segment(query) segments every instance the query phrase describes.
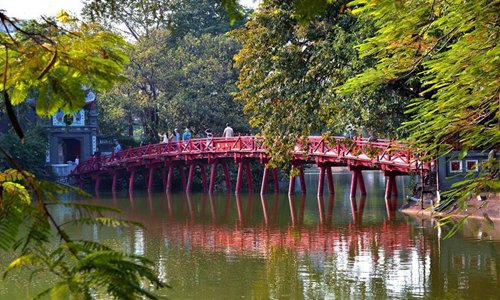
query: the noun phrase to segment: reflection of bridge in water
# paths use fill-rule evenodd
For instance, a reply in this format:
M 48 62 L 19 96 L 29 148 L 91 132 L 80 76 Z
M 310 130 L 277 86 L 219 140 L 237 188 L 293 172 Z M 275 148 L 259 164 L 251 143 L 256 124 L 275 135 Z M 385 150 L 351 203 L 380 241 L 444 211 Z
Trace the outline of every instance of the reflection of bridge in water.
M 498 292 L 498 243 L 478 243 L 475 234 L 463 240 L 459 237 L 440 241 L 432 221 L 411 221 L 396 215 L 391 209 L 386 216 L 375 197 L 357 199 L 354 204 L 349 198 L 329 196 L 305 200 L 303 195 L 280 196 L 220 195 L 197 194 L 191 195 L 144 195 L 136 198 L 131 194 L 129 199 L 115 199 L 117 207 L 125 210 L 126 217 L 144 223 L 147 229 L 116 230 L 94 229 L 87 234 L 95 238 L 110 239 L 115 245 L 133 253 L 144 255 L 156 262 L 159 271 L 167 281 L 178 277 L 177 289 L 186 281 L 185 290 L 193 290 L 207 288 L 192 278 L 198 278 L 210 282 L 227 282 L 235 279 L 234 267 L 241 268 L 246 272 L 264 274 L 264 282 L 290 284 L 288 275 L 293 277 L 300 290 L 313 286 L 316 292 L 320 286 L 326 294 L 316 298 L 327 298 L 332 295 L 347 299 L 355 297 L 370 299 L 375 298 L 452 298 L 458 292 L 471 299 L 483 296 L 494 299 Z M 221 295 L 232 287 L 223 285 L 212 294 Z M 340 283 L 347 293 L 331 293 Z M 243 269 L 251 265 L 256 267 L 250 270 Z
M 251 178 L 250 162 L 255 160 L 265 165 L 269 160 L 263 139 L 255 136 L 242 136 L 233 138 L 192 139 L 185 143 L 154 144 L 122 151 L 106 156 L 95 156 L 77 166 L 72 174 L 81 182 L 95 181 L 95 190 L 99 190 L 101 179 L 111 177 L 111 190 L 115 192 L 119 176 L 128 179 L 129 191 L 133 191 L 137 173 L 142 173 L 147 190 L 151 192 L 155 175 L 159 173 L 164 192 L 171 191 L 174 172 L 174 168 L 178 169 L 183 189 L 188 193 L 192 190 L 195 168 L 199 167 L 203 191 L 213 193 L 218 165 L 222 166 L 227 191 L 232 190 L 227 163 L 233 161 L 238 164 L 235 192 L 240 194 L 244 176 L 250 193 L 254 190 Z M 330 194 L 334 193 L 333 177 L 331 168 L 335 166 L 347 166 L 352 173 L 350 195 L 354 198 L 359 187 L 361 195 L 366 195 L 366 190 L 362 170 L 382 170 L 386 179 L 386 199 L 397 193 L 395 176 L 413 173 L 421 174 L 430 170 L 431 165 L 419 160 L 420 155 L 407 144 L 389 140 L 379 140 L 373 143 L 363 138 L 348 139 L 341 137 L 333 137 L 326 139 L 316 136 L 310 136 L 305 143 L 298 142 L 293 152 L 292 169 L 297 170 L 302 193 L 306 193 L 306 187 L 303 169 L 303 164 L 316 164 L 320 170 L 320 177 L 317 194 L 322 196 L 324 188 L 324 179 L 326 175 Z M 260 193 L 267 193 L 268 177 L 272 175 L 274 182 L 274 191 L 279 192 L 277 169 L 264 168 Z M 290 178 L 289 187 L 289 195 L 295 192 L 295 178 Z M 210 179 L 207 179 L 206 167 L 210 165 Z M 185 167 L 189 167 L 187 178 L 185 172 Z
M 221 219 L 227 220 L 235 216 L 230 216 L 230 207 L 233 200 L 231 195 L 226 195 L 223 206 L 217 207 L 214 196 L 203 194 L 201 198 L 201 203 L 195 204 L 191 194 L 186 194 L 180 204 L 181 215 L 185 214 L 189 215 L 189 221 L 181 221 L 169 222 L 161 226 L 161 232 L 181 245 L 187 245 L 213 252 L 238 253 L 259 253 L 259 255 L 268 255 L 272 249 L 277 247 L 295 249 L 301 252 L 318 252 L 331 253 L 345 250 L 350 253 L 376 246 L 387 250 L 389 254 L 394 249 L 408 249 L 413 245 L 408 232 L 410 227 L 407 223 L 392 222 L 395 212 L 392 207 L 387 210 L 387 217 L 385 221 L 379 224 L 364 225 L 362 221 L 366 197 L 361 197 L 358 202 L 355 198 L 350 198 L 352 221 L 345 227 L 338 228 L 331 226 L 335 200 L 333 194 L 326 198 L 318 197 L 318 203 L 319 223 L 313 227 L 303 226 L 306 199 L 305 195 L 298 196 L 288 195 L 288 206 L 290 214 L 290 222 L 285 231 L 278 224 L 278 213 L 282 204 L 280 197 L 276 194 L 270 199 L 264 195 L 260 196 L 263 221 L 260 226 L 252 226 L 250 221 L 254 210 L 253 203 L 254 195 L 250 194 L 246 198 L 235 194 L 237 216 L 236 223 L 230 224 L 220 224 Z M 150 224 L 153 220 L 136 215 L 134 207 L 136 200 L 133 193 L 129 193 L 131 210 L 127 215 L 144 223 L 150 230 L 155 227 Z M 173 206 L 171 195 L 167 193 L 163 200 L 166 204 L 166 210 L 170 219 L 175 220 L 177 214 Z M 148 194 L 148 200 L 149 210 L 154 211 L 152 194 Z M 197 222 L 203 219 L 209 213 L 211 222 L 207 224 Z

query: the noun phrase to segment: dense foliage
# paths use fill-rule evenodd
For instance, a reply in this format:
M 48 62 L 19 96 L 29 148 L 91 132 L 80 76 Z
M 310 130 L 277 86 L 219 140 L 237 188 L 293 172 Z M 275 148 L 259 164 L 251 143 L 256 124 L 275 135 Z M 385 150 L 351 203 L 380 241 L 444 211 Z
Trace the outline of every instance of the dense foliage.
M 3 46 L 0 50 L 0 64 L 3 68 L 0 89 L 7 92 L 10 99 L 4 99 L 5 103 L 9 100 L 14 105 L 21 103 L 32 93 L 36 95 L 36 111 L 38 115 L 44 117 L 51 116 L 61 109 L 66 112 L 74 111 L 84 105 L 85 93 L 81 86 L 91 86 L 97 90 L 110 88 L 115 81 L 122 79 L 121 73 L 123 65 L 129 61 L 125 51 L 128 46 L 121 37 L 101 30 L 98 25 L 79 23 L 66 14 L 61 12 L 59 18 L 62 22 L 58 24 L 39 26 L 27 33 L 15 20 L 11 23 L 17 30 L 14 36 L 4 33 L 0 35 L 0 42 Z M 3 22 L 6 18 L 2 13 L 1 17 Z M 51 24 L 55 21 L 47 20 Z
M 500 30 L 497 24 L 500 18 L 499 1 L 482 0 L 478 1 L 403 1 L 399 4 L 386 2 L 361 0 L 352 2 L 359 8 L 354 12 L 368 15 L 374 19 L 379 29 L 374 37 L 367 40 L 359 46 L 361 55 L 377 57 L 377 65 L 352 79 L 343 87 L 343 92 L 348 93 L 360 89 L 373 89 L 388 82 L 407 82 L 410 75 L 417 74 L 422 82 L 423 88 L 408 107 L 408 111 L 414 114 L 412 120 L 406 124 L 413 141 L 419 148 L 436 156 L 442 155 L 452 150 L 454 145 L 459 141 L 463 155 L 471 148 L 489 151 L 500 147 L 499 113 L 500 78 L 499 49 Z M 498 172 L 493 171 L 463 183 L 461 192 L 452 194 L 465 199 L 470 196 L 489 189 L 499 190 Z M 498 166 L 482 166 L 482 169 L 497 170 Z M 488 164 L 497 164 L 491 160 Z
M 205 34 L 199 37 L 187 34 L 174 49 L 169 49 L 161 59 L 166 67 L 162 81 L 164 89 L 164 96 L 166 100 L 160 104 L 160 112 L 163 128 L 190 127 L 195 133 L 199 133 L 210 127 L 215 134 L 222 134 L 226 122 L 229 122 L 236 132 L 248 132 L 248 120 L 242 116 L 242 105 L 235 102 L 231 93 L 236 91 L 235 82 L 237 78 L 237 72 L 232 66 L 232 58 L 239 48 L 235 40 L 225 35 L 217 35 Z
M 357 18 L 351 14 L 345 5 L 348 1 L 340 1 L 328 6 L 324 12 L 306 24 L 301 25 L 295 14 L 296 6 L 295 1 L 264 1 L 248 23 L 242 28 L 232 34 L 243 44 L 242 49 L 235 57 L 236 64 L 240 69 L 237 98 L 245 104 L 245 111 L 250 117 L 250 122 L 264 135 L 274 163 L 286 165 L 290 150 L 299 138 L 327 130 L 331 133 L 341 133 L 346 131 L 346 127 L 351 124 L 361 132 L 362 128 L 375 130 L 389 137 L 397 137 L 397 130 L 404 118 L 403 112 L 409 98 L 407 91 L 388 85 L 382 86 L 370 92 L 360 92 L 347 96 L 338 95 L 336 89 L 350 78 L 372 66 L 374 62 L 369 57 L 359 58 L 355 46 L 374 34 L 374 28 L 372 22 L 365 18 Z
M 352 92 L 359 89 L 373 89 L 384 83 L 396 81 L 406 81 L 411 74 L 418 73 L 424 88 L 413 101 L 409 108 L 415 113 L 413 120 L 407 124 L 412 133 L 412 138 L 423 147 L 433 152 L 437 151 L 441 153 L 452 149 L 452 143 L 458 139 L 465 147 L 473 147 L 487 149 L 500 145 L 500 133 L 498 125 L 500 81 L 498 36 L 500 30 L 496 24 L 500 16 L 498 1 L 450 1 L 446 2 L 426 1 L 419 3 L 415 1 L 405 1 L 399 5 L 381 3 L 374 1 L 354 1 L 351 5 L 361 6 L 353 12 L 367 14 L 375 20 L 379 29 L 377 35 L 358 46 L 363 56 L 373 55 L 377 58 L 376 66 L 353 78 L 342 88 L 346 92 Z
M 111 137 L 116 137 L 126 134 L 133 135 L 131 124 L 136 120 L 142 129 L 142 139 L 146 142 L 158 142 L 158 131 L 188 127 L 196 134 L 201 133 L 209 127 L 216 132 L 222 132 L 225 123 L 229 121 L 238 132 L 248 132 L 247 118 L 241 117 L 242 106 L 234 102 L 231 93 L 235 91 L 234 83 L 237 77 L 237 72 L 232 66 L 232 56 L 239 50 L 239 45 L 224 33 L 232 28 L 223 4 L 216 0 L 195 1 L 191 0 L 160 1 L 154 6 L 148 6 L 148 1 L 132 0 L 119 1 L 89 1 L 84 11 L 87 16 L 106 24 L 122 24 L 124 18 L 134 12 L 135 18 L 126 20 L 128 29 L 135 40 L 135 48 L 130 51 L 131 63 L 127 66 L 126 73 L 129 81 L 100 96 L 100 112 L 99 121 L 106 125 L 104 135 Z M 119 10 L 113 9 L 114 6 L 124 8 Z M 160 14 L 161 8 L 169 8 Z
M 10 263 L 3 276 L 18 268 L 26 268 L 32 272 L 31 277 L 44 272 L 50 272 L 57 277 L 58 281 L 40 293 L 36 298 L 49 295 L 51 299 L 91 299 L 109 297 L 116 299 L 136 299 L 142 295 L 152 299 L 157 299 L 147 288 L 142 287 L 140 283 L 150 284 L 154 287 L 162 287 L 166 285 L 159 281 L 153 270 L 152 262 L 140 256 L 122 253 L 97 242 L 70 237 L 65 228 L 70 225 L 121 226 L 141 226 L 134 222 L 105 217 L 105 213 L 117 213 L 117 210 L 88 204 L 61 202 L 58 197 L 65 192 L 80 192 L 76 189 L 41 180 L 21 169 L 6 153 L 1 152 L 15 168 L 0 172 L 0 189 L 2 193 L 0 200 L 0 251 L 13 251 L 19 256 Z M 48 208 L 54 206 L 61 206 L 72 208 L 78 215 L 70 223 L 60 224 L 55 221 Z
M 47 178 L 51 176 L 46 169 L 46 152 L 48 149 L 48 137 L 45 130 L 42 128 L 33 126 L 26 133 L 25 144 L 21 143 L 20 139 L 14 132 L 10 131 L 0 136 L 0 147 L 6 151 L 17 161 L 18 161 L 20 166 L 25 170 L 39 178 Z M 11 167 L 10 163 L 4 159 L 0 159 L 0 170 L 5 170 Z
M 464 156 L 469 149 L 496 150 L 500 147 L 499 114 L 499 32 L 498 21 L 500 17 L 499 1 L 480 0 L 476 1 L 452 1 L 416 0 L 394 1 L 364 0 L 347 1 L 317 0 L 297 0 L 293 1 L 264 1 L 259 12 L 240 35 L 239 40 L 251 40 L 237 57 L 237 62 L 242 68 L 239 84 L 241 91 L 239 98 L 245 102 L 253 124 L 263 128 L 265 133 L 280 138 L 266 137 L 272 144 L 274 154 L 286 155 L 293 145 L 292 140 L 318 128 L 317 122 L 325 112 L 337 122 L 358 109 L 358 94 L 366 95 L 389 88 L 402 96 L 413 98 L 406 108 L 408 120 L 400 130 L 409 133 L 414 144 L 435 158 L 447 153 L 459 144 Z M 328 105 L 326 110 L 315 105 L 315 90 L 302 74 L 317 74 L 316 69 L 296 74 L 297 66 L 312 66 L 308 49 L 316 43 L 302 44 L 307 38 L 293 39 L 290 32 L 294 27 L 299 32 L 308 32 L 319 21 L 331 15 L 331 8 L 339 12 L 348 11 L 346 18 L 355 18 L 353 30 L 368 20 L 373 21 L 375 30 L 368 35 L 357 29 L 354 35 L 358 39 L 340 44 L 359 50 L 359 60 L 373 62 L 363 66 L 360 74 L 346 74 L 346 80 L 329 91 L 336 100 L 344 99 L 346 109 L 341 105 Z M 464 200 L 480 192 L 500 190 L 498 160 L 492 158 L 481 166 L 479 176 L 471 176 L 448 195 Z M 325 51 L 314 51 L 323 66 L 337 61 Z M 387 105 L 389 111 L 394 109 L 394 101 L 388 101 L 387 95 L 383 95 L 376 105 Z M 334 35 L 340 32 L 336 26 L 327 26 L 327 34 Z M 324 89 L 322 77 L 315 77 L 318 90 Z M 301 61 L 293 57 L 298 42 Z M 396 111 L 406 104 L 406 100 L 397 102 Z M 383 120 L 394 116 L 375 113 Z M 337 54 L 342 46 L 327 49 Z M 301 26 L 296 27 L 290 16 L 294 17 Z M 300 102 L 294 92 L 305 96 Z M 270 55 L 258 55 L 264 48 Z M 349 67 L 357 63 L 350 56 Z M 285 111 L 294 112 L 290 118 Z M 342 15 L 334 20 L 342 22 Z M 335 80 L 325 82 L 335 85 Z M 290 68 L 295 76 L 290 76 Z M 272 120 L 268 125 L 264 120 Z M 274 46 L 267 48 L 268 43 Z
M 0 172 L 0 251 L 9 251 L 18 256 L 9 266 L 4 275 L 16 268 L 29 268 L 34 276 L 48 271 L 60 280 L 37 296 L 49 295 L 52 299 L 89 299 L 98 298 L 135 299 L 139 297 L 157 298 L 148 290 L 165 286 L 154 273 L 152 263 L 145 258 L 116 251 L 101 244 L 69 236 L 65 229 L 66 224 L 57 224 L 48 207 L 59 205 L 72 208 L 77 212 L 71 224 L 105 226 L 117 226 L 140 225 L 135 223 L 106 217 L 106 213 L 116 213 L 116 210 L 79 203 L 60 202 L 58 196 L 64 193 L 73 192 L 82 193 L 76 189 L 41 180 L 22 168 L 1 146 L 0 154 L 10 168 Z M 41 116 L 50 116 L 60 109 L 69 113 L 82 107 L 84 99 L 82 84 L 99 89 L 109 88 L 114 82 L 122 78 L 121 73 L 128 60 L 125 50 L 128 46 L 121 37 L 102 30 L 100 26 L 81 23 L 64 13 L 60 14 L 58 20 L 45 19 L 40 23 L 34 21 L 27 24 L 11 19 L 0 11 L 0 22 L 14 26 L 16 33 L 0 33 L 0 63 L 3 67 L 1 75 L 2 81 L 0 86 L 6 111 L 18 136 L 24 139 L 24 132 L 18 121 L 12 105 L 23 103 L 28 95 L 36 98 L 36 113 Z M 34 150 L 32 143 L 39 143 L 38 139 L 31 139 L 32 133 L 28 133 L 30 140 L 21 147 L 15 143 L 9 145 L 10 151 L 20 159 L 26 156 L 43 159 L 46 145 Z M 3 137 L 6 143 L 12 138 L 8 135 Z M 39 162 L 34 163 L 29 168 L 36 168 Z M 28 158 L 23 164 L 30 163 Z
M 189 33 L 199 35 L 207 33 L 216 34 L 230 30 L 231 26 L 244 21 L 246 13 L 243 8 L 237 1 L 225 0 L 218 1 L 210 0 L 109 0 L 105 1 L 97 0 L 85 0 L 82 14 L 92 21 L 98 21 L 109 29 L 114 30 L 138 40 L 142 37 L 149 36 L 159 29 L 167 29 L 176 37 L 181 38 Z

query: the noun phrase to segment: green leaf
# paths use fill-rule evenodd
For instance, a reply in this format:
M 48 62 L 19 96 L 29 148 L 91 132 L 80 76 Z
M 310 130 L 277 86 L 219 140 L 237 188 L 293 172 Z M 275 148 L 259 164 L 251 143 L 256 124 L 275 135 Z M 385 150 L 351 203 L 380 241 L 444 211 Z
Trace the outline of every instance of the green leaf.
M 463 159 L 466 155 L 467 157 L 467 155 L 469 148 L 467 147 L 463 147 L 458 156 L 459 159 Z

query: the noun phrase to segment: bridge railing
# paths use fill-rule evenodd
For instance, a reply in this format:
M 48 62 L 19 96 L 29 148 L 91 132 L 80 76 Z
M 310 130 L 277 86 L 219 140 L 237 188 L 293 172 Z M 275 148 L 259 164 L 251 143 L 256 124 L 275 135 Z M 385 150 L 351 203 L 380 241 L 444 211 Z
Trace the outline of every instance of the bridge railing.
M 355 157 L 362 160 L 371 160 L 375 162 L 382 162 L 398 164 L 413 164 L 417 165 L 422 154 L 420 154 L 413 149 L 410 144 L 392 140 L 384 139 L 378 139 L 372 142 L 369 138 L 353 137 L 355 138 L 337 137 L 332 137 L 325 139 L 320 136 L 310 136 L 306 144 L 298 143 L 295 149 L 296 154 L 305 153 L 311 156 L 326 156 L 349 157 Z
M 231 154 L 235 152 L 246 153 L 265 153 L 266 149 L 263 138 L 254 136 L 237 136 L 239 137 L 223 138 L 216 137 L 212 138 L 192 139 L 186 142 L 172 142 L 147 145 L 123 150 L 107 155 L 94 156 L 80 164 L 73 170 L 72 174 L 90 173 L 107 168 L 111 168 L 126 162 L 140 162 L 145 159 L 160 159 L 170 156 L 218 153 L 226 153 Z M 417 168 L 420 155 L 411 149 L 411 145 L 392 140 L 380 139 L 372 141 L 366 138 L 360 138 L 330 137 L 326 139 L 320 136 L 310 136 L 304 144 L 300 140 L 294 149 L 295 155 L 318 156 L 333 156 L 341 158 L 347 157 L 360 160 L 369 160 L 379 163 L 389 163 L 409 166 L 415 164 L 412 168 Z

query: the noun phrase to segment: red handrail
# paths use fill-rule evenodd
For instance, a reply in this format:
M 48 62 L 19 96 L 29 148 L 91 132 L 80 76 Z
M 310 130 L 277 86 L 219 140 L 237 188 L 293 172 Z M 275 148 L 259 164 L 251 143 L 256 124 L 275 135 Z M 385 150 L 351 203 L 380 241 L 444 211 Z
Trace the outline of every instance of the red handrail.
M 190 155 L 196 155 L 197 159 L 213 154 L 218 154 L 220 158 L 224 156 L 231 157 L 238 154 L 253 157 L 260 157 L 267 154 L 264 139 L 256 136 L 237 136 L 239 137 L 223 138 L 219 137 L 198 139 L 191 139 L 186 142 L 173 142 L 147 145 L 120 151 L 106 155 L 94 156 L 82 162 L 72 171 L 72 175 L 84 174 L 123 166 L 130 162 L 136 162 L 145 159 L 160 160 L 169 157 L 180 160 L 184 160 Z M 419 167 L 417 158 L 421 155 L 414 152 L 409 144 L 391 140 L 379 139 L 373 143 L 366 138 L 356 137 L 351 139 L 337 136 L 326 139 L 320 136 L 309 136 L 305 146 L 299 140 L 293 151 L 297 154 L 304 155 L 306 160 L 311 160 L 315 157 L 336 158 L 363 161 L 368 161 L 379 164 L 396 165 L 404 167 L 410 171 Z M 429 164 L 424 164 L 425 168 L 429 170 Z

